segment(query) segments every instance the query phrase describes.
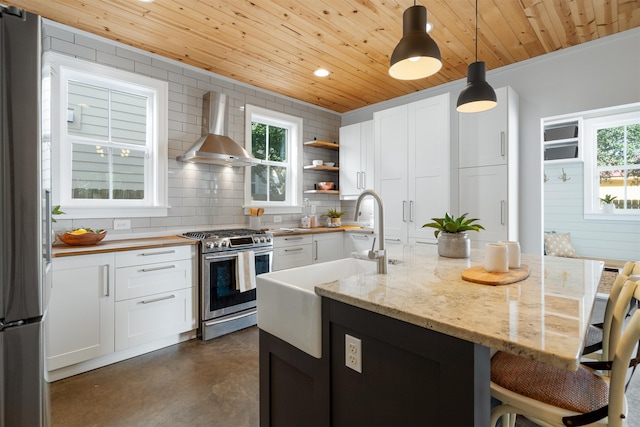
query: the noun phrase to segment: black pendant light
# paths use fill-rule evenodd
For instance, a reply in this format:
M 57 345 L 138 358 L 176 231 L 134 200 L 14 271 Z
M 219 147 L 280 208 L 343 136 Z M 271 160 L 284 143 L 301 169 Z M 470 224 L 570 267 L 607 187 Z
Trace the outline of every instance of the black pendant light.
M 476 23 L 475 28 L 476 32 L 475 43 L 475 51 L 476 61 L 468 66 L 467 84 L 460 94 L 457 103 L 457 111 L 463 113 L 472 113 L 485 111 L 494 108 L 497 104 L 497 98 L 494 90 L 486 81 L 486 63 L 478 60 L 478 0 L 476 0 Z
M 442 66 L 441 55 L 438 47 L 434 40 L 429 36 L 426 30 L 427 16 L 427 9 L 423 6 L 416 6 L 414 1 L 414 5 L 403 12 L 403 37 L 393 51 L 390 62 L 389 74 L 394 78 L 401 80 L 413 80 L 427 77 L 434 74 L 439 71 Z

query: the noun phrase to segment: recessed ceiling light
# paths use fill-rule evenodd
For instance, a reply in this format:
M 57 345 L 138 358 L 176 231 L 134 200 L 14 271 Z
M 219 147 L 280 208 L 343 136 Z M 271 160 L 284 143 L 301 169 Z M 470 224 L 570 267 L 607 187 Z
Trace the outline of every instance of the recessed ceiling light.
M 155 1 L 156 0 L 138 0 L 138 1 L 146 3 L 151 3 Z
M 329 76 L 330 72 L 328 70 L 320 68 L 314 71 L 314 75 L 318 77 L 325 77 Z

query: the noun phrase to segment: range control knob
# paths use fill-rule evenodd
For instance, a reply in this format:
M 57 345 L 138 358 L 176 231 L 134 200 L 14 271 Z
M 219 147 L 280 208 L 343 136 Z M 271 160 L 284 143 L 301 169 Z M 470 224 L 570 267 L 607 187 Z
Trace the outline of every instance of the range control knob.
M 218 241 L 216 241 L 213 243 L 213 247 L 216 248 L 220 246 L 218 245 L 220 245 Z
M 227 240 L 223 240 L 221 243 L 221 247 L 226 247 L 228 246 L 228 242 Z
M 271 240 L 272 240 L 270 236 L 267 236 L 266 239 L 267 242 L 271 242 Z
M 207 242 L 205 246 L 206 246 L 207 249 L 213 249 L 214 247 L 214 242 Z
M 266 238 L 265 237 L 261 237 L 260 240 L 262 243 L 266 242 Z
M 256 237 L 253 239 L 254 243 L 259 243 L 259 238 Z

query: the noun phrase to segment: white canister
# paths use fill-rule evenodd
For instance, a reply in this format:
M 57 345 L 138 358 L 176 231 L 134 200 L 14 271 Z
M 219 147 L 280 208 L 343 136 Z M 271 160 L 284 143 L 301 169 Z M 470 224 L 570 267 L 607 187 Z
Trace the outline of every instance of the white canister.
M 517 269 L 521 267 L 521 252 L 520 245 L 518 241 L 500 241 L 497 243 L 507 246 L 509 255 L 509 269 Z
M 490 243 L 485 245 L 485 250 L 484 267 L 486 271 L 503 273 L 509 271 L 509 252 L 507 246 L 499 243 Z

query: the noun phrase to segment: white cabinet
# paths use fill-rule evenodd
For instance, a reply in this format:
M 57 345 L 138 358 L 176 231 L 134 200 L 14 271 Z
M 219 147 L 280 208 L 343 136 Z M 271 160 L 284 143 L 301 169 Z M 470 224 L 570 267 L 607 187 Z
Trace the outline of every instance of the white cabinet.
M 340 199 L 356 199 L 364 189 L 374 188 L 375 183 L 374 178 L 375 159 L 374 144 L 374 122 L 372 120 L 347 126 L 340 127 L 340 171 L 339 175 L 340 183 Z
M 161 348 L 188 339 L 179 334 L 197 329 L 196 317 L 198 310 L 196 245 L 188 245 L 54 258 L 51 297 L 45 319 L 46 356 L 49 379 L 56 380 Z
M 114 254 L 102 254 L 57 258 L 53 259 L 53 276 L 52 289 L 45 324 L 47 370 L 53 370 L 88 360 L 114 351 Z
M 375 139 L 375 171 L 376 189 L 383 199 L 385 210 L 385 239 L 391 242 L 434 243 L 435 239 L 430 229 L 423 229 L 422 225 L 434 217 L 442 217 L 450 208 L 450 128 L 449 93 L 374 113 Z
M 343 253 L 344 239 L 343 232 L 329 232 L 331 233 L 313 234 L 313 263 L 318 263 L 341 259 L 343 258 Z
M 118 351 L 172 335 L 179 334 L 196 328 L 197 300 L 197 289 L 194 274 L 196 270 L 195 246 L 178 246 L 167 248 L 158 248 L 120 252 L 116 256 L 115 350 Z
M 274 254 L 272 267 L 274 272 L 280 270 L 312 264 L 312 234 L 306 234 L 304 235 L 278 236 L 274 237 Z
M 459 185 L 458 198 L 459 214 L 468 213 L 468 217 L 479 218 L 478 222 L 486 228 L 478 233 L 472 232 L 468 233 L 474 247 L 480 247 L 485 243 L 500 240 L 518 240 L 518 95 L 509 87 L 503 87 L 496 90 L 498 105 L 495 109 L 479 113 L 459 114 Z

